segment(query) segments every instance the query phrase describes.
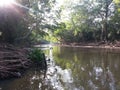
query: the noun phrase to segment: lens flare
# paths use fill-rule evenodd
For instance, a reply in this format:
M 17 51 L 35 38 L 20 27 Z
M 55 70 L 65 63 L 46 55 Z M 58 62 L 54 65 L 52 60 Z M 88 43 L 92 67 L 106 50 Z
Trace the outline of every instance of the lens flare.
M 0 7 L 12 5 L 15 1 L 16 0 L 0 0 Z

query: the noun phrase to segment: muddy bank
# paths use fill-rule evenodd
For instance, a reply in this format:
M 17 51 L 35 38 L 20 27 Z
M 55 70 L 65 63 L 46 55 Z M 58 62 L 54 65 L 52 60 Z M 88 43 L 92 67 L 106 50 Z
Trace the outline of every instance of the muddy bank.
M 103 42 L 93 43 L 95 42 L 90 43 L 84 42 L 86 43 L 74 43 L 60 44 L 56 44 L 59 46 L 74 47 L 87 48 L 93 48 L 98 49 L 96 48 L 101 49 L 107 49 L 120 50 L 120 41 L 115 41 L 117 42 L 108 43 L 110 42 Z
M 4 79 L 14 77 L 21 77 L 22 72 L 31 66 L 32 63 L 30 59 L 29 60 L 27 56 L 28 50 L 24 49 L 16 48 L 12 45 L 6 44 L 0 44 L 0 79 Z

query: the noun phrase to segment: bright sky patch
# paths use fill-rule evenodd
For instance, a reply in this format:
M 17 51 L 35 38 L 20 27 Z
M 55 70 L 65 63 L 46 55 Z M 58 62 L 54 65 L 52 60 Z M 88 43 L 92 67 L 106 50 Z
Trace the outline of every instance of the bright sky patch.
M 16 1 L 14 0 L 0 0 L 0 7 L 8 6 L 14 3 Z

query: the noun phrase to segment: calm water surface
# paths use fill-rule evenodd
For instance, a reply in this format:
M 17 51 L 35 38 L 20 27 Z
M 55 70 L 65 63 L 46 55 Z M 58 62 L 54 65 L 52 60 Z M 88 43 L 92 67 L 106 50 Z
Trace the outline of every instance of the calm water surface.
M 46 71 L 46 75 L 44 75 L 44 72 L 40 71 L 39 68 L 33 68 L 27 71 L 23 77 L 6 81 L 0 81 L 0 90 L 120 90 L 120 53 L 117 52 L 117 51 L 98 49 L 83 49 L 76 47 L 53 47 L 53 49 L 49 50 L 45 50 L 46 55 L 48 55 L 48 59 L 49 58 L 51 59 L 47 61 L 48 65 L 48 70 Z

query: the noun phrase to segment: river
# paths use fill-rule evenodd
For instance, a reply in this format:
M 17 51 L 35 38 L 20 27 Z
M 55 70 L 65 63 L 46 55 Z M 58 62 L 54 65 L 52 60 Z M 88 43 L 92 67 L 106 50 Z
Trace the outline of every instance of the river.
M 31 68 L 28 70 L 26 72 L 21 78 L 13 79 L 8 80 L 0 81 L 0 90 L 120 90 L 120 51 L 118 52 L 117 50 L 99 49 L 72 47 L 53 47 L 53 50 L 52 48 L 43 50 L 46 54 L 48 59 L 47 60 L 48 68 L 45 75 L 44 72 L 40 71 L 39 68 Z

